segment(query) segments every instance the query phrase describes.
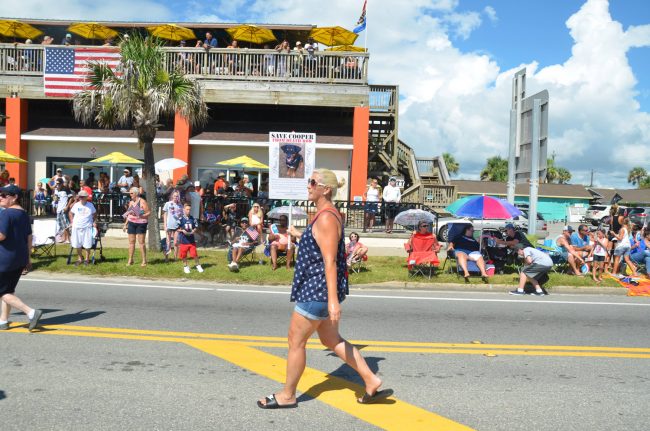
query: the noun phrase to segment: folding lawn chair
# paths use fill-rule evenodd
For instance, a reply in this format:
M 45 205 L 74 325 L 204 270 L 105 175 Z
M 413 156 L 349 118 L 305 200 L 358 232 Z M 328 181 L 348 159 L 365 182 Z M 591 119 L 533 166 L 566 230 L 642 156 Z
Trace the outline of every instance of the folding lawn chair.
M 360 273 L 361 271 L 365 271 L 365 264 L 368 260 L 368 257 L 366 253 L 360 260 L 356 260 L 352 261 L 349 267 L 349 271 L 353 272 L 354 273 Z
M 252 227 L 248 227 L 244 232 L 252 241 L 252 245 L 248 246 L 245 250 L 240 262 L 245 262 L 256 263 L 260 264 L 263 263 L 262 259 L 258 258 L 256 250 L 260 243 L 260 235 L 256 228 Z M 228 263 L 232 263 L 232 244 L 230 244 L 228 248 L 227 255 L 227 259 Z
M 425 276 L 430 279 L 439 265 L 439 261 L 435 247 L 437 244 L 436 238 L 431 234 L 426 235 L 416 234 L 412 236 L 410 243 L 405 243 L 404 246 L 408 254 L 407 260 L 407 264 L 410 278 L 419 275 Z
M 32 236 L 32 255 L 35 257 L 56 257 L 56 243 L 57 223 L 55 219 L 48 219 L 46 220 L 34 220 Z

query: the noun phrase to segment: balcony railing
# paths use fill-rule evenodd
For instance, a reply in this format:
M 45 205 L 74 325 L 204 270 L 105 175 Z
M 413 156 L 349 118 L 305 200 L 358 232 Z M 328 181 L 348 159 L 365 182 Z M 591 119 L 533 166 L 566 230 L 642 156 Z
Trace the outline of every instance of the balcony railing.
M 166 69 L 170 71 L 175 69 L 202 80 L 254 81 L 271 82 L 296 82 L 338 84 L 350 84 L 367 85 L 369 53 L 345 52 L 323 52 L 317 51 L 312 54 L 293 51 L 289 53 L 280 53 L 274 50 L 252 49 L 226 49 L 214 48 L 208 50 L 201 48 L 164 47 Z M 11 44 L 0 44 L 0 75 L 43 76 L 43 45 Z

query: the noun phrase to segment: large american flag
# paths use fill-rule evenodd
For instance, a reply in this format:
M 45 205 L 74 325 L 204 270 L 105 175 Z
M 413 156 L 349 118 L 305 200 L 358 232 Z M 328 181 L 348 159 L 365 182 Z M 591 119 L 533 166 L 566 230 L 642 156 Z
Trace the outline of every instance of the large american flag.
M 113 47 L 45 47 L 44 91 L 46 96 L 71 98 L 74 94 L 83 90 L 87 86 L 89 73 L 88 62 L 105 62 L 112 70 L 116 69 L 120 62 L 120 55 L 119 48 Z

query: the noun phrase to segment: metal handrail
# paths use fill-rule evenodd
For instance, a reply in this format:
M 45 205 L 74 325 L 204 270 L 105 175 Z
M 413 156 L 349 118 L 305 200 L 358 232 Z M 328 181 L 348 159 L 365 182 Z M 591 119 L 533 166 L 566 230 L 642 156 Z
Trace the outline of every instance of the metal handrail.
M 201 80 L 211 81 L 216 80 L 239 81 L 296 82 L 368 85 L 368 76 L 369 53 L 352 52 L 316 51 L 312 53 L 305 51 L 292 51 L 288 53 L 281 53 L 272 49 L 244 49 L 169 47 L 163 47 L 167 71 L 177 70 Z M 15 75 L 44 76 L 44 46 L 29 44 L 5 44 L 0 44 L 0 75 Z

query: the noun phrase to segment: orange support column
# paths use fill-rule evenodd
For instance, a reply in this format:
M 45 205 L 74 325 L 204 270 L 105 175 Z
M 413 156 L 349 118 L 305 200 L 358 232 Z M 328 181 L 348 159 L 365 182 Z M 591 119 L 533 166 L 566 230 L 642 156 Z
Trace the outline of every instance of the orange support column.
M 353 144 L 352 159 L 350 177 L 350 199 L 353 200 L 358 196 L 362 196 L 366 189 L 368 173 L 368 160 L 369 118 L 369 107 L 354 107 L 353 130 Z
M 27 131 L 27 100 L 14 97 L 6 98 L 6 146 L 5 151 L 24 160 L 28 160 L 28 147 L 27 142 L 21 139 L 22 133 Z M 24 189 L 28 189 L 28 180 L 27 176 L 28 168 L 26 163 L 7 163 L 6 168 L 10 173 L 10 175 L 16 179 L 16 184 Z
M 188 165 L 182 168 L 175 169 L 173 173 L 173 180 L 175 181 L 184 175 L 190 175 L 191 151 L 189 141 L 191 134 L 191 127 L 188 121 L 177 112 L 175 116 L 174 135 L 173 157 L 184 161 L 188 163 Z

